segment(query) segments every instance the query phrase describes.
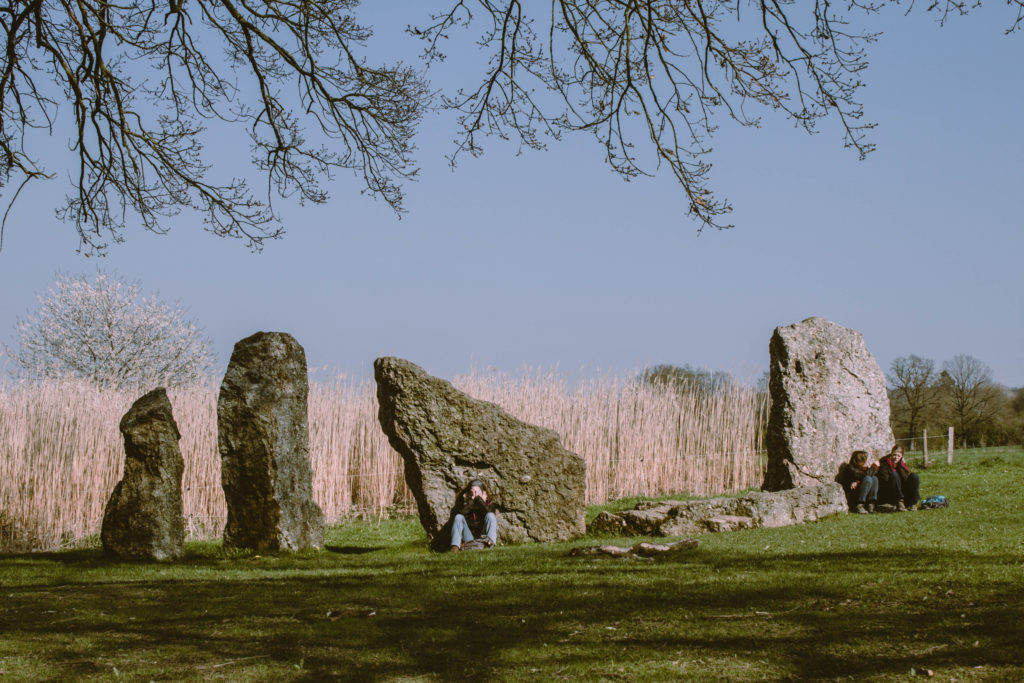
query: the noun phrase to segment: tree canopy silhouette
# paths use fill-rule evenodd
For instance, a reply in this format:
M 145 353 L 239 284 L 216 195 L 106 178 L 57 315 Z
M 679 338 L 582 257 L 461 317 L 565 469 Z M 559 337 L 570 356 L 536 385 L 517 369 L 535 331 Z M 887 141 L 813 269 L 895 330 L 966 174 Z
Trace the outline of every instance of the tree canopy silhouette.
M 481 153 L 481 137 L 497 135 L 536 149 L 568 132 L 587 132 L 597 138 L 612 169 L 627 179 L 666 169 L 679 181 L 689 212 L 701 226 L 725 227 L 730 205 L 709 187 L 710 139 L 723 116 L 748 126 L 759 125 L 758 108 L 781 113 L 809 131 L 826 115 L 838 119 L 847 144 L 863 156 L 872 150 L 857 93 L 866 62 L 864 48 L 877 34 L 854 27 L 851 15 L 877 13 L 885 3 L 794 3 L 790 0 L 549 0 L 439 0 L 407 31 L 425 41 L 422 64 L 372 63 L 366 55 L 373 30 L 358 21 L 359 0 L 241 0 L 145 2 L 13 0 L 0 8 L 6 42 L 0 60 L 0 185 L 10 206 L 27 182 L 55 176 L 41 160 L 39 131 L 68 135 L 76 159 L 70 172 L 71 191 L 57 213 L 75 226 L 86 251 L 99 251 L 120 238 L 131 220 L 154 232 L 166 231 L 165 218 L 187 207 L 201 212 L 211 233 L 240 238 L 254 249 L 282 232 L 271 198 L 276 194 L 321 204 L 328 198 L 323 183 L 341 169 L 360 175 L 367 191 L 402 212 L 403 182 L 416 175 L 412 138 L 425 112 L 436 106 L 458 112 L 458 135 L 452 157 Z M 202 149 L 203 131 L 215 119 L 245 128 L 251 140 L 252 162 L 267 186 L 256 193 L 240 178 L 221 178 Z M 457 30 L 472 33 L 487 56 L 474 86 L 437 94 L 426 81 L 429 65 L 444 58 L 442 47 Z M 945 16 L 968 11 L 966 2 L 938 0 L 929 7 Z M 1024 0 L 1007 0 L 1016 15 L 1007 30 L 1016 30 L 1024 20 Z

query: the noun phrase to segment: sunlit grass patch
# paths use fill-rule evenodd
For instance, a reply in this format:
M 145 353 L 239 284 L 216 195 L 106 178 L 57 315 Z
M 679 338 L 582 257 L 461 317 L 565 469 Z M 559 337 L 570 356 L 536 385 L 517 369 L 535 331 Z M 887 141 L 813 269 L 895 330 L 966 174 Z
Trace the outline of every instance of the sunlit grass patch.
M 275 556 L 225 551 L 216 542 L 189 542 L 185 560 L 167 565 L 109 562 L 95 548 L 55 553 L 0 556 L 0 626 L 4 640 L 0 672 L 13 679 L 248 680 L 450 680 L 465 677 L 490 680 L 698 680 L 823 679 L 910 680 L 911 670 L 932 669 L 937 680 L 1018 680 L 1024 677 L 1024 539 L 1024 515 L 1017 492 L 1024 483 L 1024 456 L 1012 449 L 973 469 L 968 462 L 937 466 L 922 473 L 922 493 L 944 493 L 952 502 L 949 509 L 890 514 L 840 515 L 802 526 L 702 535 L 698 549 L 671 558 L 618 560 L 568 557 L 577 544 L 639 541 L 590 537 L 567 543 L 499 547 L 489 551 L 439 555 L 428 551 L 426 536 L 416 519 L 357 520 L 329 529 L 324 551 Z

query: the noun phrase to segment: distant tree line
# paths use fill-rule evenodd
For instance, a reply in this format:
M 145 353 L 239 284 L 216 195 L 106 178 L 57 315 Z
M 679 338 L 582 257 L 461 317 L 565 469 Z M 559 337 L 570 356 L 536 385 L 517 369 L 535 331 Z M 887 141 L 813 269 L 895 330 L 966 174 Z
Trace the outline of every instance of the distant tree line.
M 666 364 L 659 364 L 645 369 L 639 378 L 641 382 L 660 388 L 685 392 L 692 392 L 697 391 L 712 394 L 722 391 L 736 384 L 736 380 L 726 371 L 715 372 L 704 369 L 698 369 L 688 364 L 681 366 Z
M 891 425 L 897 438 L 918 438 L 926 428 L 930 434 L 944 434 L 950 425 L 954 428 L 955 440 L 959 446 L 1011 445 L 1024 443 L 1024 388 L 1011 389 L 996 382 L 989 367 L 977 358 L 964 354 L 959 354 L 937 366 L 933 360 L 912 355 L 894 359 L 887 374 L 891 413 Z

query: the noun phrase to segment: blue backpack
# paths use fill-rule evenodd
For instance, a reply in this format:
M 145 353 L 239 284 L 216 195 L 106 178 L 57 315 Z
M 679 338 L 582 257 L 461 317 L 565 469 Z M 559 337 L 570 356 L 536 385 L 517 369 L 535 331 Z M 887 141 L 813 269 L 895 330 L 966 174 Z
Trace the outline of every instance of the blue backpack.
M 945 508 L 949 506 L 947 498 L 942 495 L 933 495 L 921 501 L 921 509 L 930 509 Z

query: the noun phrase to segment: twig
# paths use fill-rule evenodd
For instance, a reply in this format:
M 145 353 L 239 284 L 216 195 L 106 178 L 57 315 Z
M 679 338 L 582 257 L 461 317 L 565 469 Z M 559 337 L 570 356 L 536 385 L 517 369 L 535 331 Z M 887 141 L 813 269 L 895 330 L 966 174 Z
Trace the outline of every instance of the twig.
M 245 661 L 250 660 L 264 658 L 269 658 L 271 655 L 256 655 L 258 656 L 253 656 L 241 658 L 220 663 L 212 666 L 211 668 L 218 668 Z

